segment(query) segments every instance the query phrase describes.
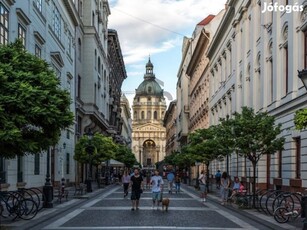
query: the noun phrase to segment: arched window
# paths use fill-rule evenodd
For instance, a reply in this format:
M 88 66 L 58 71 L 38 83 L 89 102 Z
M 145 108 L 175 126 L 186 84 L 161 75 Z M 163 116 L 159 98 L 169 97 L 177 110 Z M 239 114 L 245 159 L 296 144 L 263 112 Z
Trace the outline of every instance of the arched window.
M 141 119 L 145 119 L 145 114 L 143 110 L 141 113 Z
M 137 111 L 134 111 L 134 119 L 137 119 Z
M 157 111 L 154 111 L 154 119 L 157 119 Z

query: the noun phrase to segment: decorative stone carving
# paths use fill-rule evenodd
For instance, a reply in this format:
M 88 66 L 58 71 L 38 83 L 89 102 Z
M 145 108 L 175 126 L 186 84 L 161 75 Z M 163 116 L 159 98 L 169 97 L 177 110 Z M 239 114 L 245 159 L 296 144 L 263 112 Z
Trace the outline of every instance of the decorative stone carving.
M 305 22 L 307 18 L 307 7 L 305 6 L 301 14 L 301 22 Z

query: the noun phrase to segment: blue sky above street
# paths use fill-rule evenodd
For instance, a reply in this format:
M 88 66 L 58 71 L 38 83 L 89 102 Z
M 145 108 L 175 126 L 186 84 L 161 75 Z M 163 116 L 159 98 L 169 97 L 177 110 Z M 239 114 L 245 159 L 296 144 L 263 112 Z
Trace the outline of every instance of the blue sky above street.
M 109 18 L 109 28 L 117 30 L 126 68 L 128 78 L 124 81 L 122 90 L 126 95 L 131 103 L 135 90 L 142 81 L 149 55 L 154 66 L 154 72 L 157 78 L 163 82 L 162 88 L 172 96 L 172 100 L 176 98 L 176 86 L 178 69 L 181 61 L 181 52 L 183 37 L 191 37 L 195 27 L 199 22 L 210 14 L 216 14 L 225 7 L 226 0 L 124 0 L 109 0 L 111 11 Z M 170 96 L 167 100 L 169 103 Z

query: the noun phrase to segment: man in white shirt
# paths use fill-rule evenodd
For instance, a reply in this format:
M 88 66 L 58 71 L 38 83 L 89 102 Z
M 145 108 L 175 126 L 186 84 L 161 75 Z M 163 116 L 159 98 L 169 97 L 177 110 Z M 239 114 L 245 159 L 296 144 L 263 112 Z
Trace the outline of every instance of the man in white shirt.
M 161 201 L 161 197 L 162 187 L 164 183 L 162 178 L 159 174 L 159 171 L 156 169 L 154 173 L 155 173 L 154 177 L 153 175 L 150 182 L 152 186 L 152 196 L 153 202 L 152 209 L 156 208 L 155 207 L 155 204 L 157 204 L 157 210 L 159 210 L 159 205 Z

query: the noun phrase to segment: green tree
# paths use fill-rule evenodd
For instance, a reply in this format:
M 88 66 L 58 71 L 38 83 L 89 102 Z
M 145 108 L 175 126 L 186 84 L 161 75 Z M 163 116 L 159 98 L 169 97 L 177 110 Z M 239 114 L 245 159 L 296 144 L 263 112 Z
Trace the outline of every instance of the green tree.
M 102 135 L 102 134 L 97 133 L 91 138 L 93 139 L 90 139 L 86 136 L 82 136 L 78 141 L 75 147 L 75 152 L 74 159 L 79 162 L 84 164 L 86 163 L 98 166 L 100 164 L 105 161 L 115 157 L 115 153 L 118 151 L 118 147 L 113 141 L 111 137 L 107 137 Z
M 294 121 L 294 122 L 296 129 L 301 130 L 307 127 L 307 109 L 299 109 L 301 110 L 297 110 L 295 114 Z
M 0 46 L 0 142 L 1 156 L 8 158 L 13 158 L 27 154 L 35 154 L 48 149 L 48 147 L 54 145 L 58 142 L 61 130 L 66 128 L 73 124 L 73 114 L 70 110 L 71 99 L 68 92 L 60 88 L 60 82 L 53 71 L 49 66 L 47 62 L 27 52 L 19 40 L 14 43 Z
M 216 159 L 220 159 L 228 153 L 225 149 L 227 148 L 222 141 L 226 139 L 220 137 L 223 137 L 224 127 L 220 125 L 218 126 L 211 126 L 206 129 L 199 129 L 189 135 L 189 141 L 188 150 L 190 154 L 194 156 L 194 160 L 205 164 L 207 169 L 207 181 L 209 178 L 209 166 L 212 161 Z
M 133 165 L 137 164 L 137 161 L 134 154 L 131 149 L 124 145 L 118 145 L 118 149 L 115 155 L 115 159 L 125 164 L 126 167 L 131 168 L 133 167 Z
M 269 115 L 265 112 L 254 113 L 253 109 L 245 107 L 242 107 L 242 113 L 235 113 L 233 121 L 233 134 L 236 141 L 236 148 L 240 154 L 250 160 L 252 164 L 253 168 L 253 195 L 255 192 L 256 166 L 262 155 L 267 154 L 273 154 L 277 151 L 283 149 L 285 139 L 282 137 L 278 137 L 281 132 L 281 124 L 276 125 L 274 117 Z M 253 206 L 255 206 L 255 199 L 253 199 Z

